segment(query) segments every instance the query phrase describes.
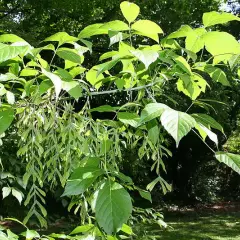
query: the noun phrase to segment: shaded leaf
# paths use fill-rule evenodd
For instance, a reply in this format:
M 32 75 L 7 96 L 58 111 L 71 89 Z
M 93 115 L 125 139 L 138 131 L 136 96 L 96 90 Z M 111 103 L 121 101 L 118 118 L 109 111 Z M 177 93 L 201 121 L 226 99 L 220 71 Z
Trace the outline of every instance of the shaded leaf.
M 123 123 L 126 124 L 128 124 L 133 127 L 137 128 L 138 126 L 139 120 L 140 120 L 139 116 L 135 113 L 125 112 L 119 112 L 117 115 L 119 120 Z
M 8 129 L 8 128 L 11 124 L 14 118 L 14 112 L 13 108 L 8 105 L 2 105 L 0 108 L 0 135 Z
M 96 204 L 95 209 L 96 215 L 96 219 L 100 227 L 102 227 L 107 234 L 111 235 L 119 231 L 122 227 L 124 223 L 126 223 L 130 216 L 132 211 L 132 205 L 131 198 L 128 192 L 119 184 L 108 180 L 103 183 L 98 191 L 94 194 L 96 199 Z
M 104 173 L 103 170 L 99 169 L 98 167 L 92 166 L 88 166 L 84 167 L 80 167 L 74 170 L 74 171 L 71 176 L 67 182 L 64 192 L 62 196 L 67 196 L 78 195 L 84 193 L 92 184 L 98 177 Z

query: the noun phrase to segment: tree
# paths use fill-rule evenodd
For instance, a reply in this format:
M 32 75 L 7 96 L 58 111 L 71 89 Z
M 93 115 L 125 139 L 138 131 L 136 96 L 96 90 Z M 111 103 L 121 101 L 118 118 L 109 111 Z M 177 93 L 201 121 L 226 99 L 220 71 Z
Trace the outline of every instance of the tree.
M 18 36 L 11 34 L 4 34 L 0 36 L 1 89 L 2 105 L 0 109 L 0 134 L 6 131 L 15 118 L 15 126 L 20 137 L 18 155 L 26 167 L 22 182 L 28 187 L 25 205 L 32 204 L 29 212 L 24 221 L 25 223 L 33 216 L 37 217 L 42 226 L 46 226 L 45 198 L 47 189 L 52 191 L 60 185 L 65 188 L 62 197 L 70 197 L 70 210 L 74 205 L 80 211 L 82 224 L 88 222 L 92 219 L 90 215 L 94 211 L 95 225 L 91 234 L 96 234 L 96 228 L 101 236 L 114 235 L 121 230 L 131 215 L 132 203 L 128 190 L 137 190 L 143 198 L 151 201 L 151 192 L 156 184 L 160 185 L 164 193 L 171 190 L 171 186 L 163 179 L 162 174 L 166 170 L 164 160 L 172 154 L 166 145 L 170 136 L 177 146 L 190 131 L 196 134 L 212 152 L 218 161 L 226 164 L 240 174 L 240 155 L 218 151 L 219 142 L 215 130 L 224 134 L 222 126 L 204 110 L 210 105 L 201 98 L 213 82 L 228 88 L 237 83 L 236 79 L 239 74 L 239 62 L 240 46 L 236 39 L 226 32 L 212 31 L 212 26 L 232 21 L 239 21 L 239 17 L 226 13 L 208 12 L 203 15 L 203 27 L 195 28 L 185 25 L 160 41 L 159 36 L 163 34 L 161 27 L 153 21 L 141 19 L 138 5 L 123 1 L 120 6 L 125 21 L 116 20 L 86 26 L 76 38 L 65 32 L 59 32 L 45 39 L 45 45 L 39 48 L 35 48 Z M 156 177 L 144 190 L 135 185 L 131 178 L 119 171 L 125 150 L 137 151 L 138 158 L 152 161 L 151 171 L 155 170 Z M 85 58 L 92 50 L 91 37 L 104 35 L 109 37 L 110 45 L 114 45 L 115 49 L 101 54 L 98 64 L 85 63 Z M 91 106 L 92 96 L 106 95 L 114 100 L 119 92 L 128 94 L 125 104 L 118 100 L 115 106 L 103 105 L 95 108 Z M 178 107 L 170 92 L 173 86 L 190 105 L 184 111 L 182 106 Z M 94 112 L 109 112 L 114 114 L 104 119 L 92 118 Z M 82 100 L 82 108 L 76 112 L 73 102 Z M 159 101 L 164 96 L 174 104 L 168 105 Z M 44 58 L 45 50 L 53 53 L 50 60 Z M 216 146 L 217 152 L 206 141 L 207 137 Z M 155 43 L 146 45 L 145 39 L 148 39 Z M 225 67 L 229 71 L 226 76 Z

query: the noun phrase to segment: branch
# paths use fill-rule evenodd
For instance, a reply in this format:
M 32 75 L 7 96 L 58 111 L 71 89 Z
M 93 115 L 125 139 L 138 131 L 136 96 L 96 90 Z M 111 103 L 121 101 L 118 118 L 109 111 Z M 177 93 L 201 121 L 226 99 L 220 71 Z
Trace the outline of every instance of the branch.
M 101 95 L 114 93 L 121 92 L 135 91 L 137 90 L 146 89 L 146 88 L 154 86 L 157 82 L 156 82 L 146 85 L 141 86 L 127 89 L 122 90 L 116 89 L 107 91 L 97 92 L 90 92 L 89 95 L 92 96 Z
M 155 85 L 158 81 L 157 82 L 153 82 L 153 83 L 137 87 L 121 90 L 117 89 L 105 91 L 99 92 L 89 92 L 88 91 L 87 96 L 94 96 L 108 94 L 116 93 L 121 92 L 135 91 L 143 89 L 146 89 Z M 59 99 L 61 100 L 70 100 L 74 98 L 71 97 L 65 97 L 63 98 Z

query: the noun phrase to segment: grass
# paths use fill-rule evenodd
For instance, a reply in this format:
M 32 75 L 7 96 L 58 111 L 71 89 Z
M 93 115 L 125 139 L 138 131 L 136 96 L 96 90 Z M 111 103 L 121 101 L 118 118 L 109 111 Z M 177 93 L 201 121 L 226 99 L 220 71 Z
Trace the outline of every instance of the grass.
M 187 213 L 168 217 L 165 221 L 172 227 L 166 230 L 162 230 L 157 226 L 139 226 L 136 228 L 142 236 L 140 239 L 172 240 L 240 240 L 240 212 L 236 213 L 232 213 L 210 214 L 203 214 L 199 215 L 195 213 Z

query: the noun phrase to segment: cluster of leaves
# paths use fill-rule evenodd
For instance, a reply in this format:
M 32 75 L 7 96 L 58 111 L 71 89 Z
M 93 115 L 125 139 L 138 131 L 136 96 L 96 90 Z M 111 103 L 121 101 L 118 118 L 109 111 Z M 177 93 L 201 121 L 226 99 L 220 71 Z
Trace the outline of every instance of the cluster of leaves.
M 114 240 L 115 238 L 111 236 L 105 236 L 97 227 L 92 224 L 89 224 L 76 227 L 73 231 L 68 234 L 60 233 L 52 233 L 48 235 L 29 229 L 25 224 L 14 218 L 8 218 L 6 220 L 18 223 L 19 224 L 26 229 L 25 230 L 25 231 L 19 234 L 14 234 L 11 230 L 4 227 L 0 226 L 0 239 L 3 240 L 22 240 L 20 239 L 31 240 L 35 239 L 42 240 L 56 240 L 61 239 L 78 240 L 82 239 L 83 240 L 92 240 L 96 239 L 95 236 L 98 239 L 103 239 Z M 130 236 L 134 236 L 134 234 L 132 230 L 128 225 L 124 224 L 121 229 L 122 236 L 121 234 L 122 239 L 126 239 Z
M 135 4 L 126 1 L 121 3 L 120 8 L 127 22 L 116 20 L 105 23 L 95 24 L 85 27 L 76 38 L 64 32 L 56 33 L 43 41 L 51 44 L 35 48 L 18 36 L 11 34 L 0 35 L 0 65 L 2 73 L 0 77 L 0 94 L 1 98 L 0 117 L 0 134 L 7 130 L 13 120 L 17 119 L 16 128 L 20 137 L 18 156 L 27 165 L 23 180 L 24 185 L 28 186 L 28 193 L 25 200 L 25 205 L 32 205 L 24 221 L 26 224 L 31 216 L 36 216 L 43 227 L 47 225 L 45 218 L 47 214 L 45 208 L 46 184 L 51 191 L 60 183 L 66 189 L 61 197 L 71 197 L 69 209 L 75 206 L 75 213 L 80 212 L 81 222 L 91 224 L 103 234 L 109 235 L 108 239 L 117 239 L 115 234 L 124 227 L 132 213 L 132 200 L 128 191 L 137 190 L 143 198 L 151 201 L 151 192 L 156 184 L 160 184 L 164 193 L 171 190 L 171 186 L 162 178 L 161 172 L 166 171 L 163 159 L 172 155 L 166 147 L 166 133 L 173 137 L 177 147 L 182 138 L 192 131 L 205 142 L 207 137 L 214 142 L 218 150 L 218 138 L 215 130 L 224 133 L 220 124 L 210 116 L 204 113 L 188 112 L 196 105 L 204 109 L 210 105 L 199 98 L 210 86 L 209 81 L 214 81 L 228 88 L 239 77 L 240 45 L 234 37 L 226 32 L 214 31 L 214 25 L 240 19 L 232 14 L 212 12 L 203 14 L 203 26 L 194 29 L 186 25 L 159 41 L 159 35 L 164 33 L 157 24 L 149 20 L 138 20 L 140 8 Z M 138 157 L 153 160 L 151 171 L 155 170 L 157 177 L 147 185 L 147 192 L 134 185 L 133 181 L 119 170 L 119 165 L 123 162 L 122 151 L 127 148 L 138 150 Z M 90 67 L 84 62 L 86 54 L 92 53 L 91 37 L 98 35 L 109 35 L 111 50 L 100 55 L 100 63 Z M 158 103 L 156 99 L 163 96 L 169 98 L 166 88 L 170 84 L 176 84 L 176 89 L 192 102 L 185 113 L 162 103 Z M 129 102 L 115 106 L 105 105 L 91 109 L 91 97 L 105 94 L 113 97 L 120 92 L 126 92 L 129 96 Z M 211 149 L 218 160 L 240 173 L 240 156 Z M 94 120 L 92 116 L 96 112 L 113 113 L 107 120 Z M 74 110 L 73 103 L 80 99 L 84 105 L 79 112 Z M 44 51 L 49 51 L 52 55 L 50 62 L 43 58 Z M 145 45 L 145 39 L 151 39 L 155 44 Z M 92 240 L 98 237 L 98 231 L 93 231 Z M 226 67 L 230 73 L 228 78 L 225 72 Z M 142 39 L 144 46 L 135 39 Z

